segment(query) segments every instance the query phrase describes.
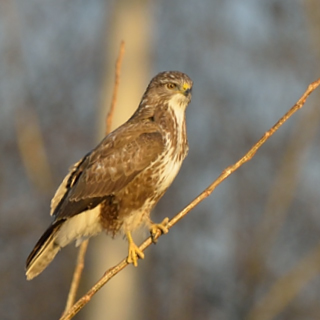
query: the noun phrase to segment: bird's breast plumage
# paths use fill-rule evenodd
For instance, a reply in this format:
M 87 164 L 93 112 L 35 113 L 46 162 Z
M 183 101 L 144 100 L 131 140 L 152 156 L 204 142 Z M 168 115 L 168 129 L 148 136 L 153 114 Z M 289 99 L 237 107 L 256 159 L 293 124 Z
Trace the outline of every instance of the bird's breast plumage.
M 106 229 L 112 231 L 115 235 L 120 229 L 124 232 L 135 230 L 139 225 L 150 222 L 150 212 L 171 184 L 181 168 L 182 163 L 188 152 L 188 144 L 186 134 L 185 116 L 183 108 L 174 108 L 168 104 L 168 107 L 158 112 L 155 116 L 157 122 L 157 126 L 163 142 L 163 147 L 157 158 L 153 161 L 128 184 L 120 191 L 115 196 L 117 199 L 119 207 L 119 216 L 111 222 L 109 218 L 104 224 Z M 111 217 L 107 213 L 106 218 Z
M 175 108 L 169 105 L 169 107 L 166 113 L 167 120 L 165 125 L 163 137 L 164 135 L 165 146 L 164 151 L 159 162 L 158 179 L 158 183 L 161 191 L 165 191 L 171 184 L 178 173 L 182 164 L 182 163 L 186 156 L 188 151 L 188 144 L 187 140 L 184 109 L 180 108 Z

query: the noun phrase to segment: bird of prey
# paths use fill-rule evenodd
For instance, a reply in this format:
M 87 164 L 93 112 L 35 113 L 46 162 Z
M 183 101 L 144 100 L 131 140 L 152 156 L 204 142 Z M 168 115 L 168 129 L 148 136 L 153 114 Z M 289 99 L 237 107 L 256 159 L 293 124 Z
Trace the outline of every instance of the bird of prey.
M 73 165 L 57 190 L 51 202 L 51 214 L 55 219 L 36 244 L 26 261 L 26 276 L 29 281 L 42 272 L 55 257 L 59 250 L 75 240 L 77 246 L 85 239 L 104 231 L 114 236 L 122 233 L 126 236 L 129 246 L 127 261 L 137 266 L 137 258 L 144 258 L 144 254 L 134 242 L 131 233 L 137 228 L 144 225 L 148 227 L 152 235 L 159 229 L 164 233 L 168 232 L 167 224 L 169 219 L 164 219 L 162 223 L 156 224 L 151 221 L 150 212 L 174 180 L 188 152 L 188 145 L 186 133 L 185 111 L 191 99 L 192 80 L 184 73 L 176 71 L 166 71 L 158 74 L 152 79 L 143 96 L 138 108 L 129 120 L 104 138 L 98 146 Z

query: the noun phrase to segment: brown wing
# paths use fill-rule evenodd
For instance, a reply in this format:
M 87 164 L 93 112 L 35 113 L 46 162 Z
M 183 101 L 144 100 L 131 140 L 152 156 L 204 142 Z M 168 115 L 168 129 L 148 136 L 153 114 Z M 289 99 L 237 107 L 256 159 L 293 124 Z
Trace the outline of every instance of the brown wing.
M 50 215 L 53 215 L 55 212 L 57 207 L 66 195 L 67 193 L 73 185 L 77 176 L 81 175 L 81 171 L 79 168 L 86 159 L 87 155 L 86 156 L 72 166 L 69 170 L 69 172 L 63 180 L 62 182 L 56 191 L 55 195 L 54 196 L 51 201 L 51 208 Z
M 114 194 L 125 186 L 154 161 L 159 157 L 163 150 L 164 146 L 161 134 L 157 129 L 156 125 L 149 121 L 142 124 L 128 124 L 121 127 L 108 136 L 89 154 L 81 161 L 74 166 L 69 174 L 69 178 L 65 177 L 66 182 L 60 187 L 65 193 L 57 198 L 58 203 L 55 208 L 54 213 L 56 220 L 63 219 L 78 214 L 87 209 L 93 208 L 108 197 Z

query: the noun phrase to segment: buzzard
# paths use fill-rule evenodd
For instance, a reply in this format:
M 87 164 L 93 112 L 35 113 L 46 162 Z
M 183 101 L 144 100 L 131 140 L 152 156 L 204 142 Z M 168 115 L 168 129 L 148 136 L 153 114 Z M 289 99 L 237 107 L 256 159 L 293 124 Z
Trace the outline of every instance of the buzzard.
M 144 258 L 144 254 L 133 241 L 131 233 L 137 228 L 143 225 L 148 227 L 152 235 L 159 229 L 164 233 L 168 232 L 167 225 L 168 217 L 158 224 L 153 223 L 150 218 L 150 212 L 174 180 L 188 152 L 188 145 L 186 133 L 185 110 L 191 99 L 192 80 L 184 73 L 176 71 L 161 72 L 152 79 L 143 96 L 138 108 L 129 120 L 104 138 L 98 146 L 73 165 L 57 190 L 51 202 L 51 214 L 55 219 L 36 244 L 26 261 L 26 276 L 29 281 L 41 273 L 55 257 L 59 250 L 75 240 L 77 246 L 85 239 L 104 231 L 114 236 L 121 233 L 125 234 L 129 244 L 128 261 L 136 266 L 138 258 Z

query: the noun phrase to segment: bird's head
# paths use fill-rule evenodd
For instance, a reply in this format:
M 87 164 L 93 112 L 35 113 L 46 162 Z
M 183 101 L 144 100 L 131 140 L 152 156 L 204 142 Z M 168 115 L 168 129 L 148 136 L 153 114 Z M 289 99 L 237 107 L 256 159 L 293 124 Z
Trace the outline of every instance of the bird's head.
M 191 99 L 191 94 L 193 82 L 187 75 L 181 72 L 177 71 L 166 71 L 158 74 L 152 79 L 143 97 L 142 102 L 145 101 L 145 104 L 150 104 L 155 105 L 164 104 L 175 105 L 185 109 L 189 103 Z

